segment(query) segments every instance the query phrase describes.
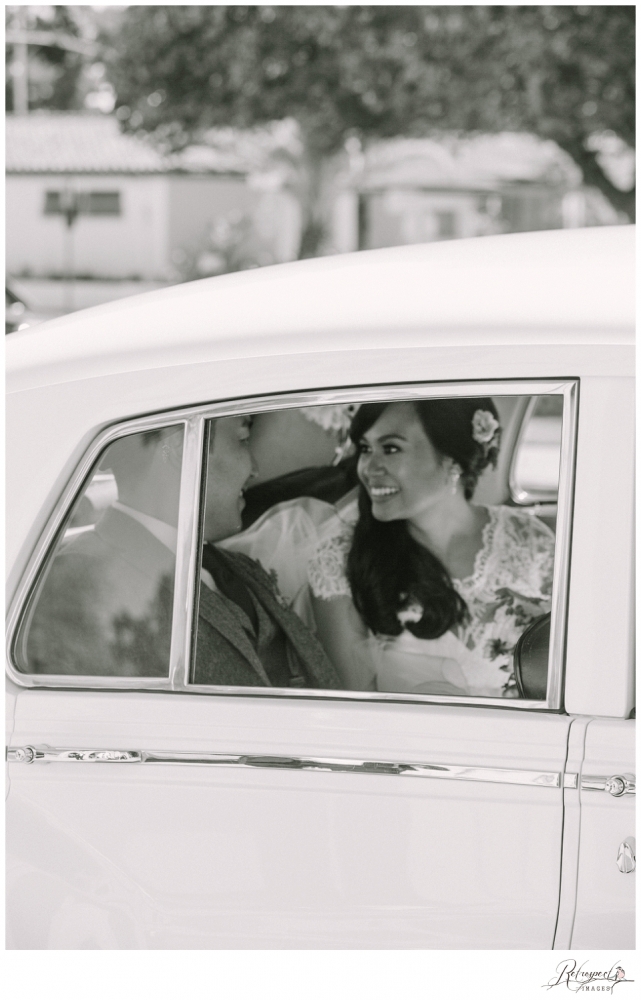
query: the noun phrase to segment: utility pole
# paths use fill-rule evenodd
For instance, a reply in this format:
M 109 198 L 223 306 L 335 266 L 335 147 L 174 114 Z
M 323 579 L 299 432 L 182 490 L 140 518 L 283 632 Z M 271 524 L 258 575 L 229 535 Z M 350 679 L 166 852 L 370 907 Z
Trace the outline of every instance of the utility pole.
M 81 197 L 73 188 L 70 182 L 61 193 L 60 204 L 60 211 L 64 216 L 66 225 L 65 232 L 65 312 L 73 312 L 74 304 L 74 286 L 75 272 L 73 254 L 74 245 L 73 236 L 73 226 L 81 209 Z
M 11 68 L 14 113 L 24 115 L 28 114 L 28 46 L 26 40 L 29 12 L 26 6 L 18 6 L 15 13 L 18 30 L 21 40 L 13 42 L 13 58 Z
M 95 56 L 96 46 L 82 39 L 74 37 L 63 32 L 46 30 L 30 30 L 29 26 L 30 10 L 28 5 L 17 5 L 13 7 L 14 15 L 13 26 L 5 32 L 5 42 L 13 46 L 13 57 L 10 70 L 12 81 L 13 107 L 14 113 L 24 115 L 29 112 L 28 68 L 28 45 L 48 46 L 75 52 L 88 57 Z

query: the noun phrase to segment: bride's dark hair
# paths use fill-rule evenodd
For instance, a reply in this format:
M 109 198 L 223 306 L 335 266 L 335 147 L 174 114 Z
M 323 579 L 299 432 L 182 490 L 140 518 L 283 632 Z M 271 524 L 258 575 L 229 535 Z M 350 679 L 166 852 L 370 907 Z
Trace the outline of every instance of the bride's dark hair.
M 347 573 L 355 606 L 368 627 L 376 634 L 398 635 L 404 627 L 397 615 L 411 605 L 417 605 L 424 610 L 420 621 L 407 621 L 405 627 L 419 638 L 432 639 L 439 637 L 467 616 L 467 605 L 453 586 L 449 573 L 437 557 L 411 537 L 405 520 L 383 522 L 373 518 L 370 499 L 362 484 L 359 491 L 359 517 L 347 563 Z M 411 402 L 429 440 L 441 457 L 450 457 L 461 471 L 460 479 L 466 500 L 471 499 L 480 474 L 489 465 L 496 466 L 500 435 L 497 410 L 490 398 L 419 399 Z M 364 434 L 370 429 L 390 403 L 368 403 L 361 406 L 350 425 L 350 437 L 358 449 Z M 497 429 L 490 441 L 475 440 L 473 422 L 478 411 L 489 413 L 497 423 Z M 487 429 L 487 419 L 480 416 L 481 428 L 476 430 L 476 437 L 487 438 L 492 428 Z

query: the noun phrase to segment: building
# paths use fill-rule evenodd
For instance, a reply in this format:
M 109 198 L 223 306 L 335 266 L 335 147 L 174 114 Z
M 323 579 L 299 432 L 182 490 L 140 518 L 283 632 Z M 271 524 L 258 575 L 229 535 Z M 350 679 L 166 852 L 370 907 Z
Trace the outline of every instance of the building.
M 618 223 L 618 214 L 598 191 L 583 187 L 580 169 L 555 143 L 526 134 L 506 133 L 462 137 L 446 134 L 436 139 L 397 139 L 372 143 L 364 150 L 352 147 L 339 181 L 333 216 L 334 247 L 338 250 L 367 249 L 479 235 Z
M 8 115 L 6 125 L 6 270 L 27 277 L 75 277 L 160 280 L 194 277 L 236 268 L 239 262 L 243 267 L 295 258 L 300 234 L 300 214 L 295 197 L 257 172 L 233 150 L 191 147 L 180 154 L 165 155 L 138 137 L 122 134 L 116 118 L 98 113 L 38 112 L 22 116 Z
M 214 129 L 203 138 L 205 144 L 167 155 L 139 137 L 121 133 L 116 117 L 99 113 L 39 112 L 6 116 L 6 267 L 15 276 L 42 278 L 70 276 L 107 279 L 181 280 L 296 259 L 302 232 L 302 209 L 297 195 L 302 147 L 295 121 L 287 120 L 254 130 Z M 459 137 L 448 133 L 432 139 L 397 139 L 373 142 L 363 150 L 354 138 L 327 167 L 324 202 L 326 232 L 319 252 L 332 253 L 495 233 L 617 223 L 618 215 L 598 191 L 583 187 L 579 169 L 556 144 L 523 133 Z

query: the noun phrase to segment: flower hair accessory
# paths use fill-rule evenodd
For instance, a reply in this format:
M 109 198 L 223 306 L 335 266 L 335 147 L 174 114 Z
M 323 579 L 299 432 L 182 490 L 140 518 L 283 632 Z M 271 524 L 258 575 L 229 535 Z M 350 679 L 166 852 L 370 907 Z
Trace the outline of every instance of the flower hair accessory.
M 397 619 L 404 627 L 409 623 L 416 623 L 422 620 L 424 609 L 415 601 L 411 601 L 397 613 Z
M 309 421 L 316 424 L 336 437 L 338 443 L 335 449 L 335 456 L 332 464 L 337 465 L 352 449 L 352 443 L 349 437 L 349 429 L 353 418 L 359 407 L 358 403 L 346 404 L 324 405 L 300 408 L 299 412 Z
M 480 409 L 475 411 L 472 420 L 472 434 L 473 440 L 482 445 L 485 453 L 487 454 L 491 447 L 498 445 L 498 434 L 500 427 L 499 423 L 490 411 Z

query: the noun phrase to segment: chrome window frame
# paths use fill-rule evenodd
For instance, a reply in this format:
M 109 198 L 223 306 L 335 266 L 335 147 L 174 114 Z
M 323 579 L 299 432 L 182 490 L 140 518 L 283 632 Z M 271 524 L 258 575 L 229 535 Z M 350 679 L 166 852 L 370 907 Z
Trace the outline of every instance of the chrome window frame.
M 401 383 L 254 396 L 186 407 L 122 421 L 101 431 L 88 448 L 59 499 L 32 554 L 12 602 L 7 621 L 8 676 L 22 688 L 145 690 L 207 695 L 422 703 L 561 711 L 569 576 L 579 384 L 577 378 L 533 379 Z M 536 396 L 555 393 L 564 397 L 558 506 L 547 697 L 543 700 L 489 698 L 384 692 L 198 685 L 189 683 L 193 617 L 198 584 L 196 551 L 199 530 L 206 421 L 220 417 L 350 402 L 401 401 L 420 398 L 492 396 Z M 178 538 L 169 671 L 168 676 L 153 678 L 83 675 L 25 674 L 17 669 L 13 660 L 13 649 L 23 613 L 49 559 L 61 527 L 99 455 L 112 442 L 127 435 L 182 423 L 184 427 L 183 459 L 178 524 Z

